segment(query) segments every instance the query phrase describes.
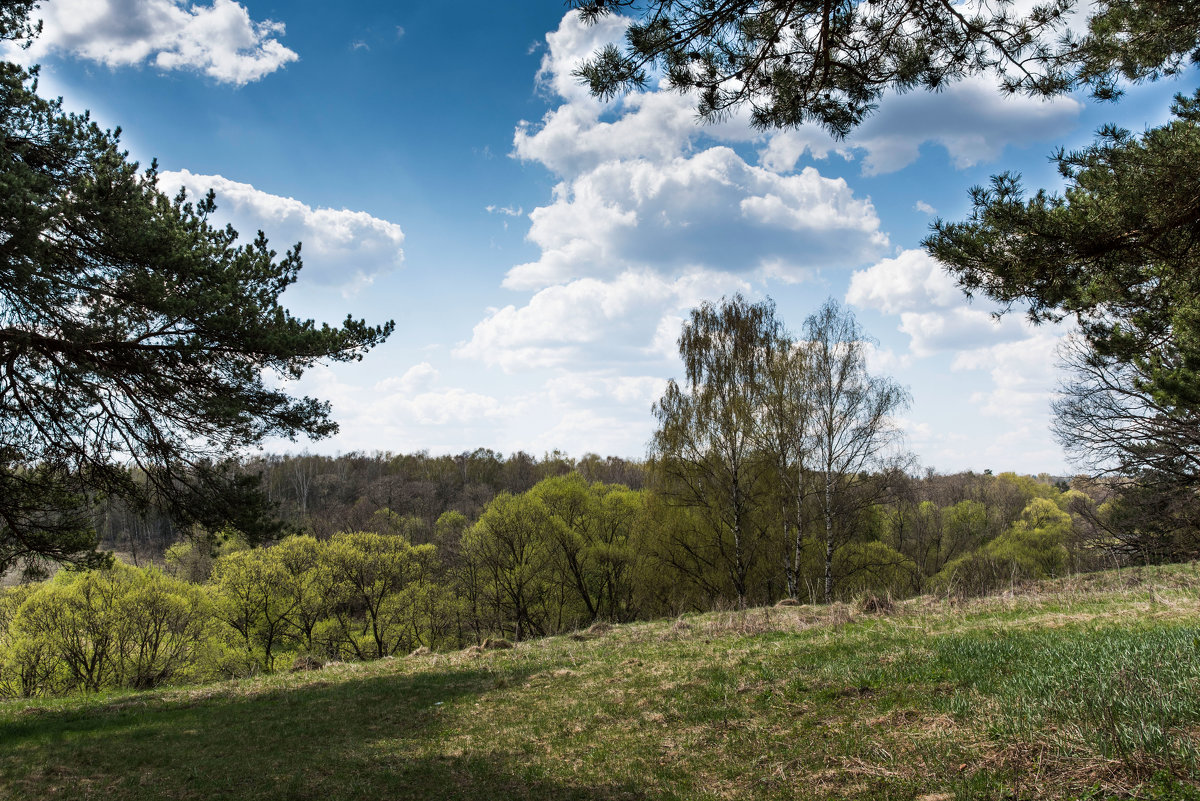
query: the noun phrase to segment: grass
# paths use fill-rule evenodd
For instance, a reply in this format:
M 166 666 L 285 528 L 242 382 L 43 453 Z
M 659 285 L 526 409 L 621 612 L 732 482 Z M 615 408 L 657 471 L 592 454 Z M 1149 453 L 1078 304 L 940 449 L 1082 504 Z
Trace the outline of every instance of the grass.
M 1101 573 L 1021 588 L 1001 596 L 960 603 L 921 597 L 875 615 L 847 605 L 762 609 L 621 626 L 520 645 L 513 650 L 435 654 L 198 687 L 31 702 L 0 703 L 0 799 L 464 799 L 911 799 L 929 801 L 974 798 L 1200 799 L 1200 565 Z

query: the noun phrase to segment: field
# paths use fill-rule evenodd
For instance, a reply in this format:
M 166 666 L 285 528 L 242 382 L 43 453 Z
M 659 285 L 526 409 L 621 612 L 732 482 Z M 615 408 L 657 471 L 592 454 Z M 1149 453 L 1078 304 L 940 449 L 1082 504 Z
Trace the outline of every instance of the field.
M 652 623 L 605 627 L 503 649 L 423 655 L 156 692 L 0 703 L 0 798 L 25 799 L 488 799 L 812 799 L 1107 798 L 1200 799 L 1200 564 L 1109 572 L 1014 588 L 1000 596 L 961 602 L 927 597 L 896 603 L 785 607 L 705 614 Z

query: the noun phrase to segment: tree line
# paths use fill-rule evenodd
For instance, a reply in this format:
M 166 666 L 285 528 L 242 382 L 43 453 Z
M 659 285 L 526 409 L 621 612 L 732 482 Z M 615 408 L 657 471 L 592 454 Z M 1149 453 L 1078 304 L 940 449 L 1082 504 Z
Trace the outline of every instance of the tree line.
M 387 509 L 418 523 L 419 537 L 428 538 L 442 513 L 455 511 L 475 521 L 490 500 L 501 492 L 522 493 L 544 478 L 576 472 L 590 481 L 620 484 L 639 490 L 645 485 L 644 461 L 587 454 L 577 459 L 556 451 L 536 457 L 520 450 L 507 456 L 490 449 L 481 448 L 455 455 L 372 453 L 351 453 L 334 456 L 317 454 L 262 454 L 225 463 L 221 468 L 233 477 L 248 480 L 268 513 L 268 524 L 239 532 L 249 542 L 269 541 L 287 533 L 307 533 L 326 539 L 336 532 L 368 528 L 378 510 Z M 99 536 L 101 550 L 114 551 L 133 563 L 160 561 L 167 549 L 183 538 L 206 535 L 207 529 L 174 519 L 166 508 L 137 506 L 119 498 L 100 498 L 91 504 L 91 522 Z M 38 562 L 28 575 L 38 577 Z
M 824 533 L 819 525 L 801 538 L 798 553 L 771 504 L 755 505 L 747 525 L 760 535 L 746 547 L 746 571 L 739 577 L 723 559 L 734 543 L 712 540 L 705 513 L 647 488 L 639 490 L 588 479 L 576 472 L 543 479 L 523 493 L 499 492 L 473 521 L 457 510 L 442 513 L 430 531 L 419 517 L 379 509 L 363 530 L 337 532 L 325 539 L 300 533 L 254 547 L 230 529 L 208 540 L 186 540 L 169 548 L 161 565 L 135 566 L 120 562 L 105 570 L 63 570 L 47 581 L 26 583 L 0 591 L 0 697 L 26 697 L 237 677 L 337 660 L 377 659 L 422 649 L 444 650 L 565 633 L 603 622 L 619 623 L 749 603 L 762 605 L 797 596 L 806 603 L 824 600 L 830 575 L 834 599 L 851 600 L 868 594 L 900 598 L 920 592 L 975 593 L 1016 582 L 1095 566 L 1099 551 L 1088 546 L 1080 518 L 1069 511 L 1083 496 L 1046 477 L 976 474 L 905 476 L 889 482 L 890 496 L 852 509 L 827 572 Z M 806 510 L 818 522 L 825 514 L 816 500 Z
M 556 453 L 537 461 L 520 452 L 507 459 L 485 449 L 454 457 L 407 456 L 262 458 L 243 464 L 238 480 L 281 508 L 286 497 L 290 520 L 265 541 L 233 527 L 196 532 L 165 549 L 159 566 L 118 564 L 107 570 L 64 570 L 47 582 L 22 584 L 0 595 L 0 692 L 12 697 L 252 674 L 312 661 L 376 659 L 423 649 L 456 649 L 501 638 L 520 641 L 584 628 L 725 607 L 909 596 L 921 593 L 978 594 L 1018 581 L 1090 569 L 1131 557 L 1165 559 L 1155 530 L 1139 522 L 1121 529 L 1137 489 L 1114 482 L 971 473 L 915 476 L 892 417 L 907 400 L 901 387 L 867 369 L 868 339 L 850 311 L 829 300 L 805 321 L 800 337 L 788 333 L 769 300 L 753 304 L 738 296 L 694 308 L 678 339 L 686 381 L 669 383 L 654 410 L 658 423 L 646 463 L 591 456 L 575 461 Z

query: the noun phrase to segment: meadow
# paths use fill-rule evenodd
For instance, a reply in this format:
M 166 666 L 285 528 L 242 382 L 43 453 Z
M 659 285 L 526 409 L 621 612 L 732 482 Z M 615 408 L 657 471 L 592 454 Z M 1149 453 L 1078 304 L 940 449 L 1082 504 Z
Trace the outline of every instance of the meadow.
M 932 597 L 720 611 L 646 623 L 609 625 L 506 647 L 430 653 L 196 686 L 0 703 L 0 798 L 23 799 L 489 799 L 819 799 L 1200 798 L 1200 564 L 1118 570 L 1013 586 L 998 595 L 971 600 Z

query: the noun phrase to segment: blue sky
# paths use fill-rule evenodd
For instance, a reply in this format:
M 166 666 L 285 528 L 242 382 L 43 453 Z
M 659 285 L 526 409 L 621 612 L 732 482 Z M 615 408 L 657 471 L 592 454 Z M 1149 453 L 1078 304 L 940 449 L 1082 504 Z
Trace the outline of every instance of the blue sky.
M 918 245 L 933 218 L 962 219 L 969 187 L 1004 169 L 1022 172 L 1031 188 L 1059 183 L 1048 156 L 1057 146 L 1081 146 L 1106 121 L 1138 130 L 1166 119 L 1170 95 L 1194 85 L 1194 78 L 1132 89 L 1122 103 L 1098 105 L 1081 95 L 1044 102 L 1002 95 L 985 79 L 962 82 L 941 93 L 895 96 L 844 143 L 815 130 L 756 133 L 739 117 L 716 126 L 699 125 L 688 98 L 654 89 L 602 105 L 569 75 L 577 61 L 622 32 L 620 18 L 586 28 L 558 2 L 340 2 L 220 0 L 43 0 L 44 35 L 22 59 L 42 63 L 42 90 L 121 128 L 132 158 L 159 161 L 164 191 L 216 189 L 220 213 L 247 237 L 261 227 L 279 251 L 302 239 L 306 269 L 284 298 L 295 313 L 336 322 L 347 314 L 397 323 L 392 339 L 358 363 L 311 370 L 295 390 L 331 400 L 342 432 L 322 442 L 274 443 L 275 450 L 456 452 L 477 448 L 643 456 L 654 423 L 649 410 L 667 379 L 681 374 L 673 343 L 689 307 L 734 292 L 776 299 L 779 315 L 793 331 L 830 295 L 848 304 L 879 343 L 871 364 L 909 388 L 914 402 L 899 421 L 922 464 L 941 470 L 1072 471 L 1048 431 L 1055 348 L 1065 329 L 1031 328 L 1014 315 L 994 323 L 987 303 L 968 303 Z

